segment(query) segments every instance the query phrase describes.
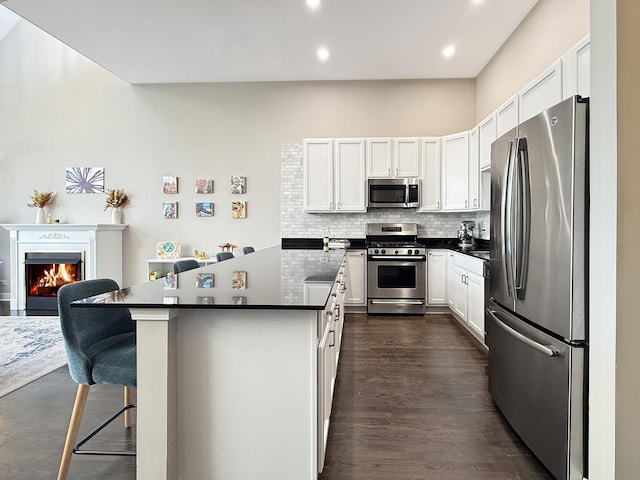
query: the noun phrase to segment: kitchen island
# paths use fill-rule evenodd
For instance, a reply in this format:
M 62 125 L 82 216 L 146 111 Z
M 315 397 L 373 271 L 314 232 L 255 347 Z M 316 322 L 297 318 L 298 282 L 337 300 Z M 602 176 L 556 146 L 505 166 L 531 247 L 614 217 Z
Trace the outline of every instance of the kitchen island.
M 263 479 L 294 480 L 315 479 L 322 467 L 343 322 L 344 268 L 343 251 L 289 250 L 273 247 L 249 255 L 206 266 L 176 275 L 173 282 L 162 279 L 79 301 L 75 308 L 127 306 L 137 324 L 138 385 L 137 390 L 137 476 L 139 480 Z

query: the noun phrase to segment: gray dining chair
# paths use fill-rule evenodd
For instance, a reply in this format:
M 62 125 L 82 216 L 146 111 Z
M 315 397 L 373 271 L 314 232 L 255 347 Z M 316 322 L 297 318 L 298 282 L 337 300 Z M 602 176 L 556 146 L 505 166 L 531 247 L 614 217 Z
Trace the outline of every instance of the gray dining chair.
M 92 279 L 63 285 L 57 292 L 58 309 L 70 375 L 78 385 L 58 473 L 57 480 L 66 480 L 72 454 L 115 455 L 134 456 L 134 451 L 92 451 L 80 449 L 84 444 L 120 415 L 124 414 L 125 429 L 131 426 L 130 409 L 136 406 L 131 402 L 132 388 L 136 386 L 136 341 L 135 324 L 128 309 L 123 307 L 71 307 L 72 302 L 108 292 L 120 290 L 116 281 L 109 279 Z M 110 384 L 124 387 L 124 407 L 78 443 L 75 444 L 89 392 L 90 386 L 95 384 Z
M 234 258 L 234 254 L 231 252 L 220 252 L 216 254 L 216 260 L 217 262 L 221 262 L 226 260 Z
M 253 247 L 249 246 L 245 247 L 243 247 L 243 255 L 246 255 L 255 252 L 255 250 Z
M 179 273 L 197 268 L 201 266 L 197 260 L 193 259 L 183 259 L 185 260 L 180 260 L 173 263 L 172 269 L 175 274 L 179 274 Z

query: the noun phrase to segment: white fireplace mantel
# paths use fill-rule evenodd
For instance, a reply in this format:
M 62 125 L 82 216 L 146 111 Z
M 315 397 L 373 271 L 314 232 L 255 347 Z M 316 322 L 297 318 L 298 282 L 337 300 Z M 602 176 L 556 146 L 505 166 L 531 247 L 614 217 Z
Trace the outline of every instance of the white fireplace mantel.
M 83 253 L 84 263 L 84 279 L 103 278 L 111 278 L 122 285 L 123 269 L 123 232 L 127 225 L 123 224 L 0 224 L 4 228 L 10 232 L 10 281 L 11 289 L 10 310 L 24 310 L 26 300 L 24 262 L 26 252 L 69 251 L 78 251 Z

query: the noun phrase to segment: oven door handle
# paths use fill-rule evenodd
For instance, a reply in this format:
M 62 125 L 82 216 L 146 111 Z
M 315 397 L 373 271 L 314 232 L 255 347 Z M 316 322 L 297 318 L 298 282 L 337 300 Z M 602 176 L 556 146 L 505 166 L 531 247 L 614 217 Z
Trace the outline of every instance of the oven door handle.
M 423 305 L 425 302 L 421 300 L 400 300 L 402 299 L 394 300 L 377 300 L 371 299 L 369 300 L 371 304 L 390 304 L 413 305 Z
M 371 260 L 378 260 L 391 261 L 398 260 L 419 262 L 420 261 L 426 261 L 426 255 L 390 255 L 388 256 L 384 255 L 370 255 L 369 258 Z

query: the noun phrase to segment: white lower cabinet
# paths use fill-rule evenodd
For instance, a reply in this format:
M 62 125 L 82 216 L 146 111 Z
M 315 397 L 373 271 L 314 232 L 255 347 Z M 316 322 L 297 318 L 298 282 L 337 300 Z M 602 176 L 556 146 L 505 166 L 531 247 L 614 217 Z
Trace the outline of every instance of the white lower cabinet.
M 366 306 L 366 250 L 349 250 L 346 254 L 346 278 L 345 282 L 346 286 L 345 298 L 344 302 L 346 306 Z
M 448 252 L 448 299 L 452 314 L 484 345 L 484 290 L 483 261 L 465 254 L 454 252 Z
M 318 472 L 322 472 L 324 464 L 334 389 L 337 373 L 344 322 L 344 299 L 346 288 L 346 259 L 345 259 L 334 282 L 331 287 L 326 307 L 319 315 L 318 322 L 319 328 L 317 354 L 317 434 Z
M 444 250 L 429 250 L 427 253 L 427 304 L 432 306 L 447 305 L 446 285 L 447 271 L 447 252 Z

